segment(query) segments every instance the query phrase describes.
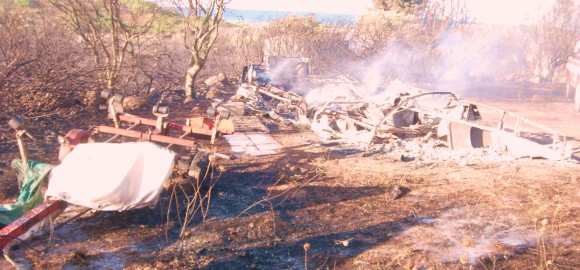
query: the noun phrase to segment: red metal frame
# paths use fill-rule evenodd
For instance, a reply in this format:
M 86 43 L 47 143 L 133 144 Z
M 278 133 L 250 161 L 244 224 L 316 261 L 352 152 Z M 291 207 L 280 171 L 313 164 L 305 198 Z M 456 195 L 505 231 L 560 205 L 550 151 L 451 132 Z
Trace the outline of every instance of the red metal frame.
M 77 145 L 81 143 L 86 143 L 90 138 L 90 132 L 96 132 L 114 134 L 117 136 L 124 136 L 134 138 L 141 140 L 152 141 L 195 148 L 197 143 L 191 139 L 185 139 L 185 135 L 195 135 L 210 136 L 212 143 L 218 133 L 229 134 L 233 133 L 234 129 L 233 122 L 228 119 L 224 119 L 220 120 L 218 115 L 215 120 L 204 117 L 196 117 L 188 119 L 189 125 L 164 122 L 165 118 L 149 119 L 120 113 L 108 117 L 114 119 L 116 127 L 102 126 L 91 127 L 90 131 L 73 129 L 65 137 L 66 141 L 61 144 L 61 148 L 59 154 L 60 161 Z M 38 206 L 32 209 L 10 224 L 0 230 L 0 235 L 8 237 L 0 237 L 0 248 L 2 249 L 16 238 L 24 234 L 43 219 L 60 210 L 64 210 L 68 205 L 66 201 L 49 199 Z M 132 123 L 136 126 L 140 125 L 144 125 L 156 127 L 156 130 L 152 132 L 144 132 L 128 129 L 124 129 L 117 127 L 120 121 Z M 169 129 L 181 131 L 185 134 L 178 138 L 172 137 L 167 135 Z
M 166 127 L 168 129 L 175 130 L 198 135 L 212 136 L 214 128 L 216 128 L 218 132 L 225 134 L 233 134 L 233 123 L 224 124 L 232 121 L 229 119 L 222 119 L 218 122 L 217 127 L 215 127 L 216 123 L 213 119 L 208 118 L 199 116 L 201 117 L 193 117 L 188 119 L 190 123 L 189 125 L 186 125 L 169 122 Z M 117 118 L 118 120 L 139 125 L 144 125 L 151 126 L 155 127 L 157 124 L 157 120 L 153 119 L 144 118 L 136 116 L 123 114 L 117 114 Z M 114 117 L 108 116 L 112 119 Z
M 176 138 L 169 136 L 156 134 L 147 132 L 143 132 L 112 127 L 106 126 L 98 126 L 90 129 L 94 132 L 114 134 L 124 136 L 146 141 L 152 141 L 171 144 L 179 145 L 187 147 L 195 147 L 195 141 L 188 139 Z
M 211 136 L 212 134 L 212 130 L 215 124 L 213 120 L 207 118 L 203 118 L 203 124 L 200 126 L 189 126 L 173 123 L 168 123 L 167 128 L 184 132 L 189 133 L 204 135 Z M 119 120 L 135 124 L 151 126 L 156 126 L 157 121 L 153 119 L 149 119 L 135 116 L 122 114 L 118 114 L 118 118 Z
M 2 249 L 16 238 L 26 233 L 31 228 L 36 224 L 40 222 L 45 218 L 57 211 L 65 209 L 68 205 L 66 201 L 48 199 L 44 202 L 38 206 L 32 209 L 23 215 L 19 218 L 0 230 L 0 235 L 9 237 L 0 237 L 0 249 Z

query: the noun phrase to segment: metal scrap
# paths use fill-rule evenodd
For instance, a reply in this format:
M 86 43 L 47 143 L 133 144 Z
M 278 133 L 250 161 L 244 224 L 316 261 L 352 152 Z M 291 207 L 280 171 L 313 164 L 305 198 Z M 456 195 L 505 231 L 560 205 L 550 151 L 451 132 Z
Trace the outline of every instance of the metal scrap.
M 309 58 L 287 57 L 276 56 L 269 58 L 268 64 L 254 64 L 245 66 L 242 72 L 242 84 L 238 89 L 235 96 L 231 100 L 231 102 L 237 102 L 241 101 L 245 102 L 247 108 L 253 112 L 268 115 L 273 119 L 295 123 L 301 119 L 305 119 L 308 109 L 304 97 L 291 91 L 294 85 L 303 79 L 309 73 L 308 66 Z
M 432 92 L 402 84 L 389 85 L 389 89 L 380 88 L 369 90 L 355 79 L 344 75 L 321 76 L 310 74 L 307 58 L 287 57 L 270 57 L 267 64 L 256 64 L 245 66 L 242 75 L 242 82 L 231 102 L 243 102 L 250 111 L 278 120 L 292 123 L 305 122 L 325 140 L 340 140 L 360 145 L 368 149 L 373 142 L 417 138 L 424 143 L 432 138 L 438 139 L 453 150 L 467 148 L 490 148 L 500 152 L 506 152 L 515 157 L 538 157 L 557 160 L 571 157 L 571 151 L 566 145 L 566 137 L 549 128 L 504 110 L 461 99 L 452 92 Z M 500 115 L 499 121 L 491 124 L 482 118 L 482 108 Z M 537 141 L 539 134 L 550 134 L 551 143 Z M 524 124 L 536 130 L 523 132 L 521 128 Z M 370 96 L 363 93 L 373 93 L 378 91 L 388 94 Z M 312 97 L 314 93 L 318 94 L 318 99 L 308 99 L 309 108 L 305 97 Z M 302 96 L 290 90 L 295 90 L 306 95 Z M 507 118 L 512 118 L 513 123 L 507 124 Z
M 571 153 L 566 146 L 566 137 L 552 129 L 504 110 L 465 100 L 459 98 L 451 92 L 432 92 L 422 91 L 414 94 L 402 92 L 388 99 L 383 103 L 330 101 L 317 108 L 312 121 L 313 130 L 319 133 L 327 133 L 323 138 L 339 138 L 344 139 L 354 134 L 351 141 L 358 143 L 366 142 L 366 148 L 377 139 L 401 139 L 410 136 L 417 138 L 424 142 L 435 134 L 452 149 L 473 148 L 492 148 L 499 152 L 506 152 L 516 158 L 527 157 L 535 158 L 537 157 L 555 160 L 565 159 L 571 157 Z M 492 125 L 483 123 L 480 107 L 494 111 L 501 115 L 499 121 Z M 551 143 L 547 144 L 540 142 L 530 134 L 537 136 L 541 134 L 550 134 Z M 523 123 L 538 130 L 534 132 L 523 132 L 522 127 Z M 513 118 L 515 123 L 507 126 L 507 117 Z M 360 139 L 366 137 L 366 141 Z

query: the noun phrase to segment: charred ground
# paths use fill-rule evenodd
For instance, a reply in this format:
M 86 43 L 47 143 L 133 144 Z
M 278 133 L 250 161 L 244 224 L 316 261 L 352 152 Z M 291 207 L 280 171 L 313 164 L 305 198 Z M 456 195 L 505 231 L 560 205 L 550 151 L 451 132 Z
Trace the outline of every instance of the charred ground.
M 509 161 L 503 159 L 461 162 L 428 160 L 419 156 L 410 161 L 399 161 L 379 151 L 362 151 L 337 144 L 325 144 L 311 131 L 286 126 L 267 118 L 257 118 L 285 148 L 279 154 L 265 157 L 241 156 L 233 160 L 219 160 L 216 176 L 217 181 L 211 192 L 210 210 L 204 221 L 197 216 L 182 239 L 178 237 L 181 227 L 184 196 L 172 196 L 173 189 L 167 189 L 156 208 L 114 213 L 90 212 L 71 222 L 58 224 L 80 209 L 71 208 L 71 212 L 56 220 L 56 229 L 51 237 L 48 233 L 30 240 L 30 245 L 42 253 L 21 245 L 10 255 L 19 263 L 33 269 L 180 269 L 191 268 L 214 269 L 353 269 L 469 268 L 490 269 L 574 268 L 580 266 L 578 244 L 578 188 L 580 175 L 577 161 L 553 161 L 524 159 Z M 560 98 L 558 91 L 528 90 L 522 86 L 520 97 L 498 95 L 498 88 L 514 86 L 498 84 L 494 86 L 486 85 L 474 97 L 518 113 L 564 132 L 573 146 L 574 158 L 578 160 L 580 130 L 573 124 L 579 121 L 570 101 Z M 91 110 L 76 105 L 32 118 L 23 117 L 30 131 L 38 140 L 26 142 L 31 159 L 56 164 L 58 148 L 56 136 L 74 128 L 84 128 L 106 122 L 106 111 Z M 8 127 L 1 127 L 0 162 L 1 197 L 4 202 L 15 199 L 18 192 L 15 177 L 9 166 L 11 159 L 18 157 L 18 148 Z M 203 92 L 197 102 L 182 104 L 183 92 L 171 91 L 164 94 L 164 102 L 171 105 L 170 118 L 179 119 L 194 113 L 201 113 L 211 100 L 204 97 L 210 92 Z M 159 101 L 160 96 L 151 96 L 144 107 L 130 113 L 147 117 L 151 106 Z M 212 90 L 212 95 L 227 98 L 235 93 L 235 84 Z M 221 152 L 228 153 L 228 144 L 222 141 L 218 146 Z M 539 94 L 549 100 L 538 102 L 531 97 Z M 12 116 L 1 115 L 5 122 Z

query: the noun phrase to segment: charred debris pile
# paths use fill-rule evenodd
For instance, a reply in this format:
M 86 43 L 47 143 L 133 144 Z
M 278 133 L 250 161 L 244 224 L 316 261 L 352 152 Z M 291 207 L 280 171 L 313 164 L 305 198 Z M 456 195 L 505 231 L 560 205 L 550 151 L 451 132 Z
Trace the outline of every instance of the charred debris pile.
M 229 110 L 233 115 L 256 114 L 299 127 L 306 127 L 317 133 L 325 143 L 332 143 L 340 149 L 356 149 L 369 152 L 381 152 L 401 161 L 407 161 L 419 158 L 423 160 L 449 160 L 461 162 L 492 160 L 506 160 L 525 157 L 563 160 L 571 157 L 571 148 L 566 146 L 566 136 L 548 127 L 501 109 L 463 99 L 451 92 L 432 92 L 394 81 L 380 89 L 371 89 L 366 85 L 347 75 L 310 75 L 308 57 L 270 57 L 267 64 L 254 64 L 244 67 L 241 78 L 241 85 L 234 96 L 227 101 L 219 100 L 212 104 L 220 110 Z

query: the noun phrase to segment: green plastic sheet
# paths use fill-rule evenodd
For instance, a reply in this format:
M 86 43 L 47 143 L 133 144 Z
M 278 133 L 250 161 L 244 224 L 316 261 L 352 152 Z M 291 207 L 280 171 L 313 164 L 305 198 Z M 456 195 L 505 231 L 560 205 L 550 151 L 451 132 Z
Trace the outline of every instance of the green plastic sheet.
M 0 227 L 7 225 L 17 219 L 25 213 L 37 206 L 43 202 L 43 198 L 41 190 L 42 185 L 48 176 L 52 168 L 52 165 L 31 160 L 27 160 L 27 170 L 24 170 L 22 160 L 18 159 L 14 159 L 10 165 L 15 172 L 21 187 L 20 194 L 16 202 L 9 204 L 0 204 Z

